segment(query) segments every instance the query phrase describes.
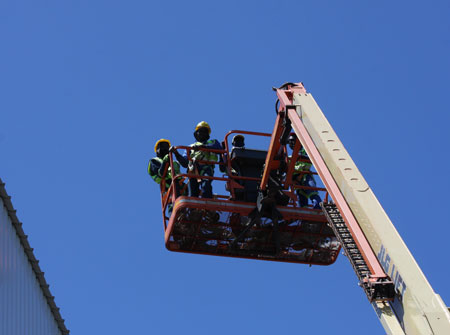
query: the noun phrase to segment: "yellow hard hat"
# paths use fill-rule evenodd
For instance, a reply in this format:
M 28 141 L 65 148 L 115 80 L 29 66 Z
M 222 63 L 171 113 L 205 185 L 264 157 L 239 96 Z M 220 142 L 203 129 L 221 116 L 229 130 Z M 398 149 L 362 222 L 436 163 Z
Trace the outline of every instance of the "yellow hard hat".
M 158 145 L 163 142 L 169 143 L 168 144 L 170 148 L 171 144 L 169 140 L 165 139 L 159 139 L 155 144 L 154 149 L 155 153 L 156 153 Z
M 210 134 L 211 133 L 211 129 L 208 123 L 204 121 L 202 121 L 198 123 L 195 129 L 196 132 L 199 128 L 200 128 L 204 127 L 208 129 L 208 133 Z

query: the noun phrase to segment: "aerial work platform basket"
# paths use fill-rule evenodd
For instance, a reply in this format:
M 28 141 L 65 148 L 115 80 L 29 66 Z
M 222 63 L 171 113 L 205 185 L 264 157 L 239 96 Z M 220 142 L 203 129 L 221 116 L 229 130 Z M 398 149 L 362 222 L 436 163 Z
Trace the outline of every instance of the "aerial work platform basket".
M 322 265 L 332 264 L 337 258 L 340 247 L 331 228 L 327 226 L 326 217 L 320 212 L 308 209 L 285 207 L 278 207 L 283 219 L 278 222 L 278 232 L 274 231 L 274 221 L 270 218 L 264 217 L 254 224 L 239 241 L 235 242 L 245 229 L 255 205 L 247 203 L 227 200 L 203 199 L 187 197 L 179 197 L 176 201 L 165 234 L 165 240 L 167 248 L 172 251 L 269 260 Z M 279 242 L 279 250 L 277 253 L 276 242 L 277 237 Z
M 340 246 L 321 209 L 298 206 L 295 189 L 309 187 L 291 185 L 285 189 L 280 190 L 283 200 L 273 208 L 276 214 L 257 212 L 259 187 L 268 151 L 243 148 L 229 148 L 228 137 L 233 134 L 242 134 L 248 136 L 257 136 L 270 137 L 271 134 L 236 130 L 228 133 L 222 143 L 224 150 L 201 149 L 219 154 L 222 158 L 217 162 L 200 162 L 203 163 L 221 165 L 222 176 L 203 176 L 191 174 L 181 174 L 173 177 L 170 187 L 166 190 L 166 183 L 161 182 L 161 188 L 165 235 L 165 245 L 169 251 L 255 259 L 322 265 L 329 265 L 335 262 L 339 253 Z M 210 199 L 187 196 L 187 182 L 189 178 L 214 180 L 213 188 L 215 192 L 224 184 L 227 194 L 223 195 L 216 194 Z M 186 149 L 189 161 L 191 148 L 180 146 L 176 149 Z M 317 191 L 323 192 L 328 200 L 328 195 L 325 188 L 313 188 Z M 170 166 L 173 166 L 173 157 L 170 153 Z

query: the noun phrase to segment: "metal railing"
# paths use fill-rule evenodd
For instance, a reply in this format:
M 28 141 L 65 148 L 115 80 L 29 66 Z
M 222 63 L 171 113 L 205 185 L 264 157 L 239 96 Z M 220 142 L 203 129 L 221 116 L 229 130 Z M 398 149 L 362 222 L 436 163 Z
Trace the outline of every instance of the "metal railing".
M 209 149 L 205 148 L 195 149 L 200 151 L 215 153 L 221 158 L 217 161 L 196 160 L 196 163 L 206 165 L 213 165 L 215 170 L 216 165 L 225 166 L 225 173 L 221 176 L 209 176 L 201 175 L 190 172 L 175 175 L 173 151 L 169 153 L 169 163 L 162 176 L 160 185 L 162 209 L 164 220 L 164 227 L 167 228 L 167 222 L 170 218 L 165 214 L 168 213 L 170 217 L 171 208 L 179 196 L 187 194 L 188 186 L 188 182 L 184 181 L 194 178 L 198 180 L 213 180 L 225 182 L 225 189 L 229 194 L 214 194 L 213 197 L 217 199 L 232 200 L 236 198 L 236 190 L 245 188 L 238 182 L 247 181 L 255 181 L 260 182 L 261 178 L 241 176 L 233 173 L 230 147 L 228 141 L 230 135 L 234 134 L 238 134 L 255 136 L 270 137 L 272 134 L 250 131 L 234 130 L 227 133 L 223 143 L 224 149 Z M 298 207 L 296 190 L 301 189 L 325 192 L 324 202 L 327 202 L 329 197 L 326 188 L 320 187 L 312 187 L 300 185 L 294 181 L 291 183 L 287 183 L 283 191 L 290 199 L 287 207 Z M 177 146 L 174 148 L 178 150 L 185 149 L 189 163 L 193 161 L 191 156 L 194 149 L 189 146 Z M 295 172 L 301 175 L 307 174 L 314 175 L 318 175 L 318 172 L 308 171 Z M 169 168 L 170 166 L 171 179 L 169 188 L 166 181 Z M 310 163 L 310 160 L 302 159 L 298 158 L 297 161 L 302 161 Z M 284 148 L 286 160 L 290 159 L 287 154 L 286 148 Z

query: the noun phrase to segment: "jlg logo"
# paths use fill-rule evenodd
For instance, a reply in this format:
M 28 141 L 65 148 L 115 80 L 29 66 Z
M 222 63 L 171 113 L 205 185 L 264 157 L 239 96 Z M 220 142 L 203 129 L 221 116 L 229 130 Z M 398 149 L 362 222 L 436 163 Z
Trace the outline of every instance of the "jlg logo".
M 400 295 L 400 299 L 403 296 L 407 286 L 406 285 L 398 271 L 394 263 L 391 263 L 391 259 L 389 255 L 386 251 L 385 247 L 382 244 L 381 247 L 379 254 L 378 252 L 378 259 L 386 274 L 390 274 L 390 278 L 393 280 L 396 292 Z M 389 272 L 390 267 L 391 271 Z

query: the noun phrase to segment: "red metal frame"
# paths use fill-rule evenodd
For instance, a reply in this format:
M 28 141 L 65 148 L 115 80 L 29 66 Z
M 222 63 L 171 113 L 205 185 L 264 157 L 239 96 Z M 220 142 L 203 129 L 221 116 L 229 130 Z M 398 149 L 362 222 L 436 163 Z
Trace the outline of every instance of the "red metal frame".
M 206 179 L 224 181 L 228 184 L 229 195 L 217 195 L 216 197 L 229 200 L 234 199 L 235 195 L 235 189 L 243 187 L 236 181 L 241 180 L 252 180 L 259 181 L 263 186 L 264 180 L 268 178 L 267 168 L 265 170 L 262 178 L 257 178 L 238 176 L 231 174 L 231 159 L 227 159 L 225 163 L 221 162 L 212 162 L 200 161 L 198 162 L 214 165 L 227 165 L 227 173 L 222 177 L 212 176 L 214 177 L 197 175 L 190 173 L 184 173 L 172 177 L 172 183 L 168 190 L 165 189 L 166 185 L 165 181 L 168 168 L 164 172 L 160 185 L 161 190 L 162 212 L 164 213 L 170 203 L 174 204 L 177 198 L 174 191 L 174 181 L 179 178 L 183 180 L 190 178 Z M 230 135 L 235 134 L 240 134 L 267 137 L 271 137 L 270 145 L 266 160 L 266 165 L 272 168 L 278 168 L 279 162 L 268 161 L 269 155 L 275 158 L 275 151 L 279 154 L 284 148 L 274 138 L 281 135 L 281 119 L 277 117 L 277 121 L 276 129 L 274 129 L 275 135 L 267 133 L 239 130 L 234 130 L 227 133 L 224 138 L 225 150 L 209 149 L 201 149 L 206 151 L 229 156 L 231 151 L 228 141 Z M 297 196 L 294 191 L 297 189 L 310 189 L 325 192 L 325 200 L 329 199 L 327 188 L 302 186 L 292 183 L 291 178 L 293 172 L 293 167 L 296 161 L 308 161 L 298 159 L 298 154 L 301 144 L 297 141 L 296 145 L 297 151 L 294 150 L 293 156 L 290 160 L 288 167 L 288 175 L 290 178 L 286 178 L 284 185 L 285 194 L 289 196 L 291 200 L 288 206 L 297 207 Z M 185 149 L 189 160 L 190 160 L 190 147 L 186 146 L 176 146 L 175 149 Z M 169 154 L 169 159 L 171 171 L 174 171 L 173 164 L 173 155 Z M 299 173 L 317 175 L 317 172 L 305 171 Z M 167 226 L 167 218 L 163 215 L 165 229 Z M 276 150 L 272 149 L 276 144 Z M 284 157 L 288 157 L 285 153 Z M 322 210 L 314 210 L 320 212 Z
M 180 249 L 179 243 L 173 240 L 174 228 L 181 211 L 184 209 L 196 209 L 204 211 L 211 211 L 225 213 L 234 213 L 245 216 L 249 214 L 254 208 L 254 204 L 246 202 L 228 201 L 222 201 L 214 199 L 205 199 L 188 197 L 182 196 L 177 199 L 165 233 L 165 243 L 167 248 L 171 251 L 220 256 L 244 258 L 308 264 L 313 265 L 329 265 L 335 262 L 338 256 L 340 250 L 340 246 L 332 250 L 323 250 L 322 252 L 327 254 L 327 261 L 314 260 L 315 254 L 312 250 L 320 252 L 321 249 L 307 247 L 311 252 L 307 259 L 299 260 L 294 257 L 289 258 L 289 252 L 279 256 L 273 255 L 256 255 L 250 256 L 237 253 L 224 253 L 230 244 L 223 239 L 207 237 L 202 239 L 196 236 L 194 242 L 201 240 L 205 241 L 214 239 L 217 243 L 215 250 L 209 251 L 201 250 L 201 248 L 190 250 Z M 324 232 L 323 229 L 327 225 L 322 214 L 306 208 L 278 207 L 285 220 L 297 220 L 301 214 L 302 220 L 321 225 L 320 232 L 304 232 L 298 231 L 299 226 L 291 227 L 286 227 L 280 230 L 281 233 L 288 234 L 293 237 L 305 236 L 305 238 L 313 238 L 317 244 L 323 237 L 334 237 L 333 231 Z M 201 226 L 204 222 L 197 222 L 197 227 Z M 196 235 L 199 229 L 194 230 Z M 268 227 L 265 231 L 269 232 Z
M 269 147 L 268 153 L 266 159 L 265 168 L 261 182 L 260 186 L 261 190 L 265 190 L 267 186 L 270 172 L 275 169 L 279 168 L 279 161 L 276 161 L 275 158 L 280 152 L 281 145 L 280 144 L 279 139 L 281 135 L 282 129 L 282 124 L 281 126 L 282 119 L 282 115 L 278 112 L 277 116 Z
M 233 134 L 239 134 L 271 137 L 271 144 L 273 140 L 273 134 L 234 130 L 225 135 L 225 150 L 201 149 L 226 156 L 225 162 L 202 162 L 207 164 L 226 165 L 227 171 L 224 176 L 202 176 L 189 173 L 183 173 L 172 177 L 172 183 L 167 190 L 165 179 L 168 169 L 167 167 L 161 182 L 161 196 L 166 246 L 169 250 L 214 255 L 219 255 L 224 256 L 301 263 L 323 265 L 333 264 L 339 254 L 340 246 L 335 249 L 322 249 L 317 246 L 307 248 L 311 253 L 308 259 L 299 260 L 294 257 L 297 253 L 289 251 L 289 244 L 283 246 L 288 247 L 288 251 L 283 251 L 286 257 L 265 255 L 244 255 L 237 253 L 224 253 L 219 248 L 224 248 L 231 242 L 218 238 L 214 238 L 218 250 L 206 252 L 200 248 L 189 250 L 181 250 L 176 246 L 177 242 L 173 240 L 174 228 L 176 224 L 180 224 L 183 209 L 190 211 L 194 210 L 209 211 L 216 213 L 234 213 L 240 217 L 246 217 L 256 207 L 254 203 L 235 201 L 235 189 L 244 188 L 237 181 L 244 180 L 251 180 L 260 182 L 262 178 L 255 178 L 233 175 L 230 155 L 231 151 L 228 142 L 229 136 Z M 314 188 L 287 184 L 285 192 L 292 197 L 290 203 L 285 207 L 277 206 L 282 215 L 285 224 L 279 233 L 290 236 L 292 242 L 302 236 L 318 245 L 320 239 L 334 236 L 327 227 L 326 220 L 321 210 L 309 208 L 299 208 L 296 203 L 297 199 L 295 192 L 295 188 L 313 189 L 326 192 L 326 188 Z M 229 195 L 215 195 L 214 199 L 206 199 L 183 196 L 183 191 L 177 196 L 174 191 L 177 179 L 185 180 L 189 178 L 206 179 L 226 182 Z M 321 228 L 316 234 L 307 231 L 303 231 L 303 226 L 299 228 L 303 220 L 307 226 L 307 222 L 316 222 Z M 278 153 L 284 152 L 280 157 L 287 159 L 285 146 L 278 146 Z M 329 254 L 330 258 L 326 261 L 320 259 L 320 253 Z M 179 146 L 176 149 L 186 149 L 189 160 L 191 147 Z M 189 222 L 190 225 L 204 226 L 204 219 L 199 222 Z M 169 158 L 171 170 L 174 171 L 172 153 Z M 198 235 L 198 227 L 194 237 L 199 240 L 204 237 Z M 167 211 L 173 204 L 172 215 Z M 270 166 L 275 167 L 279 164 L 270 162 Z M 266 234 L 272 234 L 272 227 Z M 295 163 L 295 156 L 290 160 Z M 286 224 L 293 226 L 288 228 Z
M 281 126 L 280 115 L 287 115 L 298 138 L 307 151 L 309 156 L 327 189 L 337 206 L 364 258 L 371 272 L 371 280 L 375 281 L 379 278 L 386 278 L 387 276 L 383 270 L 375 254 L 369 244 L 357 221 L 325 163 L 308 132 L 303 124 L 301 119 L 297 113 L 295 106 L 293 106 L 293 95 L 296 93 L 307 93 L 302 84 L 295 84 L 299 86 L 292 85 L 287 87 L 287 90 L 277 88 L 276 92 L 280 102 L 279 109 L 279 114 L 276 125 Z M 276 150 L 275 144 L 271 150 Z M 275 137 L 274 142 L 278 142 Z

